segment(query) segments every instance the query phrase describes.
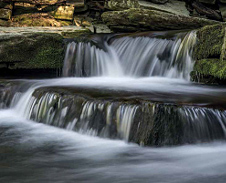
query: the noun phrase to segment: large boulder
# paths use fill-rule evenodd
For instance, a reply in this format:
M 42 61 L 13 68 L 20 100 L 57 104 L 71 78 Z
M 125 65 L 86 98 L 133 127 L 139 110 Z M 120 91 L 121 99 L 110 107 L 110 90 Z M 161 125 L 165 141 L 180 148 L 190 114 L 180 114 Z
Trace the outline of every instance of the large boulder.
M 207 25 L 216 24 L 219 22 L 215 21 L 193 17 L 181 16 L 159 11 L 144 9 L 136 8 L 138 9 L 131 9 L 122 11 L 106 12 L 102 14 L 102 18 L 105 23 L 113 30 L 117 32 L 119 31 L 126 32 L 130 32 L 142 30 L 174 30 L 189 29 L 193 29 L 201 27 Z

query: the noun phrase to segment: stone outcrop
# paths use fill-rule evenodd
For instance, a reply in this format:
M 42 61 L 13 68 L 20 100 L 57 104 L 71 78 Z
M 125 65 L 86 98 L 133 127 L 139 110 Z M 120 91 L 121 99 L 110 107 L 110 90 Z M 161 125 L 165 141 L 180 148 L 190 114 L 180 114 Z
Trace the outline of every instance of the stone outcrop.
M 63 38 L 73 38 L 82 35 L 91 33 L 89 30 L 78 28 L 39 28 L 35 28 L 0 28 L 0 68 L 15 69 L 54 69 L 61 68 L 63 62 L 64 56 L 64 49 Z
M 168 30 L 189 29 L 193 29 L 208 25 L 219 23 L 211 20 L 210 20 L 192 17 L 182 16 L 171 14 L 169 13 L 152 10 L 142 9 L 131 9 L 122 11 L 107 12 L 103 13 L 102 16 L 103 21 L 112 29 L 117 32 L 121 32 L 119 31 L 126 32 L 130 32 L 140 30 Z
M 205 78 L 204 82 L 211 82 L 214 78 L 218 80 L 225 80 L 226 78 L 226 34 L 225 36 L 226 30 L 226 25 L 214 25 L 212 26 L 207 26 L 197 31 L 197 35 L 198 41 L 196 46 L 195 47 L 194 51 L 194 55 L 196 62 L 194 68 L 194 72 L 192 72 L 192 76 L 194 80 Z M 211 77 L 211 80 L 207 79 Z

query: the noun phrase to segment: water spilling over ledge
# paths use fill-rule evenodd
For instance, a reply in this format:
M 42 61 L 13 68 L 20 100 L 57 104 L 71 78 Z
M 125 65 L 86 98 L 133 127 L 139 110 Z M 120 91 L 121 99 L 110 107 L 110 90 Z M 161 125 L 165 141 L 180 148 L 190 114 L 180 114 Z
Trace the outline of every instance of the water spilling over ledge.
M 101 136 L 107 138 L 118 138 L 144 145 L 175 145 L 187 143 L 207 142 L 215 140 L 222 140 L 226 138 L 226 112 L 216 109 L 202 108 L 198 107 L 180 106 L 169 104 L 154 103 L 150 101 L 140 100 L 139 101 L 133 100 L 122 101 L 97 99 L 79 94 L 73 95 L 68 93 L 66 94 L 59 89 L 54 92 L 54 88 L 51 88 L 51 93 L 47 87 L 34 92 L 32 97 L 27 106 L 27 117 L 32 120 L 70 130 L 78 131 L 82 133 Z
M 8 108 L 14 111 L 22 118 L 82 133 L 106 138 L 121 139 L 143 145 L 151 146 L 174 145 L 191 143 L 208 142 L 218 140 L 225 140 L 226 127 L 225 108 L 226 101 L 224 88 L 203 86 L 189 82 L 190 72 L 193 67 L 192 53 L 196 40 L 195 30 L 187 33 L 176 34 L 172 39 L 163 39 L 156 36 L 128 35 L 107 35 L 96 36 L 93 40 L 86 42 L 72 42 L 68 44 L 64 61 L 63 76 L 72 76 L 68 78 L 41 80 L 32 80 L 10 81 L 3 82 L 1 92 L 2 93 L 0 107 L 4 109 Z
M 198 182 L 202 183 L 211 182 L 224 182 L 226 173 L 225 169 L 226 135 L 226 89 L 222 86 L 213 86 L 203 85 L 189 81 L 189 74 L 193 66 L 193 49 L 196 42 L 196 32 L 176 34 L 170 37 L 157 33 L 106 35 L 95 35 L 88 40 L 82 39 L 69 43 L 64 61 L 63 75 L 68 77 L 34 80 L 30 79 L 4 80 L 0 81 L 0 157 L 0 182 L 19 183 L 17 182 L 37 183 L 49 181 L 54 182 L 94 182 L 98 183 L 113 182 L 161 182 L 178 182 L 183 183 Z
M 192 51 L 193 47 L 196 42 L 196 35 L 195 30 L 187 34 L 180 34 L 173 40 L 154 38 L 140 36 L 142 37 L 131 37 L 129 36 L 114 38 L 110 42 L 107 38 L 101 42 L 103 49 L 89 42 L 78 42 L 80 43 L 73 42 L 68 45 L 64 62 L 63 76 L 69 76 L 86 77 L 99 76 L 122 77 L 146 77 L 159 76 L 173 78 L 183 78 L 189 80 L 193 66 L 192 55 Z

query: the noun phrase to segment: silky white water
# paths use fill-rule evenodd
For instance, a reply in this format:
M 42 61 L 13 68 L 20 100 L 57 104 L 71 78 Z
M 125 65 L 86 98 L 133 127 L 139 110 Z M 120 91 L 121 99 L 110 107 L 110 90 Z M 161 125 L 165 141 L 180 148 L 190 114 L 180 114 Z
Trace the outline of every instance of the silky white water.
M 73 76 L 82 77 L 87 76 L 128 77 L 143 77 L 160 76 L 170 78 L 179 78 L 189 80 L 190 78 L 190 73 L 193 67 L 192 53 L 192 49 L 196 42 L 196 34 L 194 30 L 183 37 L 178 36 L 176 40 L 161 39 L 145 37 L 124 37 L 113 40 L 112 43 L 104 42 L 103 45 L 103 50 L 96 45 L 92 45 L 91 43 L 77 43 L 73 42 L 68 45 L 65 58 L 63 72 L 63 76 Z
M 58 183 L 71 182 L 94 182 L 98 183 L 112 182 L 177 183 L 204 183 L 208 182 L 223 183 L 226 179 L 226 161 L 225 157 L 226 149 L 225 141 L 226 137 L 225 87 L 207 86 L 189 82 L 190 72 L 193 68 L 192 49 L 196 41 L 196 35 L 194 31 L 182 36 L 177 36 L 173 40 L 146 37 L 120 36 L 109 41 L 103 40 L 102 45 L 84 42 L 69 43 L 66 52 L 63 71 L 64 78 L 37 80 L 18 80 L 12 82 L 20 82 L 11 94 L 8 90 L 1 99 L 0 122 L 0 182 L 20 183 L 29 183 L 54 182 Z M 153 147 L 141 147 L 148 144 Z M 155 146 L 162 146 L 156 149 Z

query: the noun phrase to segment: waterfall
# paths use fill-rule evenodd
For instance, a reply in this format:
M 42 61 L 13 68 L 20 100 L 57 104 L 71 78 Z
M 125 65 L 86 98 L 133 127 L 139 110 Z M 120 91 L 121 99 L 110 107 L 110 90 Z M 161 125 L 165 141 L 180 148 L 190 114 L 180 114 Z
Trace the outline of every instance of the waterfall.
M 158 76 L 172 78 L 182 78 L 188 80 L 193 67 L 192 52 L 193 47 L 196 42 L 196 35 L 195 31 L 192 31 L 183 36 L 179 34 L 175 40 L 173 40 L 145 37 L 133 37 L 127 36 L 113 39 L 113 41 L 104 41 L 104 49 L 99 49 L 96 45 L 89 43 L 77 43 L 73 42 L 68 44 L 65 60 L 64 61 L 63 76 L 76 76 L 80 77 L 93 76 L 106 76 L 113 77 L 117 76 L 122 77 L 143 77 Z
M 196 35 L 195 30 L 185 34 L 178 34 L 172 39 L 161 39 L 157 37 L 122 35 L 111 35 L 97 41 L 93 40 L 89 42 L 72 42 L 68 44 L 64 61 L 63 76 L 73 76 L 75 77 L 44 80 L 11 82 L 2 85 L 0 101 L 0 108 L 14 110 L 17 115 L 24 118 L 49 125 L 81 133 L 115 139 L 122 139 L 129 142 L 134 142 L 143 145 L 173 145 L 189 143 L 206 142 L 226 139 L 226 119 L 224 91 L 220 88 L 205 87 L 188 82 L 190 72 L 193 66 L 192 53 L 193 46 L 196 42 Z
M 139 99 L 138 103 L 135 99 L 124 100 L 114 99 L 100 99 L 79 93 L 68 90 L 64 91 L 56 87 L 47 86 L 38 88 L 35 84 L 36 89 L 27 91 L 24 96 L 28 98 L 24 102 L 22 109 L 17 105 L 15 109 L 25 117 L 30 120 L 65 129 L 85 134 L 107 138 L 120 139 L 130 142 L 135 142 L 142 145 L 156 145 L 154 146 L 184 144 L 188 143 L 209 142 L 215 140 L 222 140 L 226 139 L 226 111 L 207 107 L 197 107 L 185 105 L 163 104 L 155 102 Z M 19 101 L 18 104 L 22 105 Z

